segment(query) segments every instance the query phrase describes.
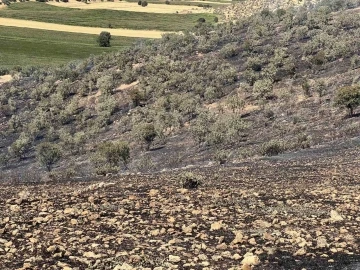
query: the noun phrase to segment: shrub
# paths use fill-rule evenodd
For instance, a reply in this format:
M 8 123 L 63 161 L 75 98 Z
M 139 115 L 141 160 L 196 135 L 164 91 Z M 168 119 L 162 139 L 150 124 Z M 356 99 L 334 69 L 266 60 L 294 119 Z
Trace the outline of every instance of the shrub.
M 360 105 L 360 88 L 359 84 L 354 86 L 346 86 L 341 88 L 337 90 L 335 98 L 335 104 L 338 106 L 342 107 L 346 107 L 349 111 L 349 115 L 353 117 L 353 111 L 356 107 Z
M 326 61 L 325 54 L 323 51 L 318 52 L 315 56 L 313 56 L 312 60 L 311 60 L 313 64 L 320 66 L 324 64 L 325 64 Z
M 215 152 L 214 159 L 221 165 L 226 163 L 229 157 L 229 153 L 223 150 L 219 150 Z
M 60 160 L 61 156 L 61 152 L 59 147 L 56 145 L 51 143 L 45 142 L 38 145 L 36 151 L 36 156 L 40 164 L 44 166 L 50 173 L 51 170 L 53 165 Z
M 113 76 L 111 75 L 107 75 L 100 77 L 97 81 L 97 85 L 96 85 L 103 95 L 104 94 L 112 94 L 113 90 L 115 86 Z
M 219 20 L 218 17 L 214 17 L 214 22 L 217 23 L 218 23 Z
M 324 81 L 321 80 L 321 81 L 316 82 L 314 86 L 315 93 L 316 92 L 317 92 L 319 96 L 320 97 L 324 96 L 326 93 L 327 87 Z
M 127 142 L 119 141 L 115 142 L 107 141 L 109 142 L 104 142 L 99 145 L 96 153 L 92 160 L 96 168 L 96 173 L 105 175 L 106 173 L 119 171 L 120 162 L 122 162 L 126 169 L 130 158 L 130 149 Z
M 269 141 L 269 142 L 262 145 L 261 150 L 261 154 L 264 155 L 269 156 L 273 156 L 277 155 L 285 151 L 284 147 L 280 142 L 276 141 Z
M 9 153 L 13 156 L 19 159 L 19 160 L 23 159 L 25 155 L 29 150 L 31 146 L 31 142 L 29 137 L 23 133 L 21 133 L 19 138 L 9 147 Z
M 311 92 L 310 91 L 311 87 L 308 81 L 308 80 L 305 79 L 302 83 L 301 85 L 303 90 L 303 92 L 306 97 L 310 97 L 311 96 Z
M 272 92 L 273 88 L 273 84 L 272 80 L 268 79 L 264 79 L 255 82 L 253 88 L 254 93 L 258 96 L 256 97 L 265 98 Z
M 238 55 L 238 49 L 236 45 L 237 44 L 232 43 L 228 43 L 230 44 L 227 44 L 219 51 L 220 55 L 224 58 L 231 58 L 237 55 Z
M 146 1 L 142 1 L 141 4 L 142 7 L 146 7 L 148 4 L 148 2 Z
M 136 107 L 140 105 L 142 100 L 144 99 L 144 97 L 142 93 L 137 89 L 136 89 L 129 91 L 130 98 L 132 101 L 134 107 Z
M 110 33 L 106 31 L 102 31 L 99 36 L 98 38 L 98 42 L 100 47 L 110 47 L 111 34 Z
M 360 67 L 360 57 L 359 55 L 355 55 L 350 58 L 351 67 L 352 69 L 356 69 Z
M 191 172 L 185 172 L 181 174 L 179 176 L 182 187 L 186 189 L 195 189 L 199 187 L 202 183 L 202 177 Z
M 138 1 L 138 5 L 141 5 L 142 3 L 142 1 L 140 1 L 142 0 Z
M 153 124 L 149 123 L 145 123 L 147 124 L 140 125 L 137 130 L 137 137 L 144 142 L 145 142 L 146 146 L 145 150 L 149 150 L 151 145 L 155 138 L 156 138 L 157 134 L 156 130 Z
M 205 23 L 206 22 L 205 18 L 202 18 L 202 17 L 197 20 L 199 23 Z
M 165 4 L 169 5 L 171 3 L 169 2 L 171 1 L 167 0 L 165 2 Z

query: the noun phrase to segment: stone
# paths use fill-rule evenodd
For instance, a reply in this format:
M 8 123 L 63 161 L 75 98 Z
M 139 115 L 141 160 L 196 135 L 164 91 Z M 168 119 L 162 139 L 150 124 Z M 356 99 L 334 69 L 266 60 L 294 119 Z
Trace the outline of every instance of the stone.
M 244 242 L 243 241 L 243 236 L 242 232 L 238 231 L 235 232 L 235 237 L 233 241 L 232 240 L 232 244 L 236 244 Z
M 211 224 L 211 231 L 213 231 L 218 230 L 222 228 L 222 222 L 220 221 L 221 222 L 216 222 Z
M 335 210 L 331 210 L 330 215 L 331 222 L 332 221 L 336 222 L 338 221 L 342 221 L 344 220 L 342 216 L 336 211 Z
M 254 253 L 246 253 L 244 256 L 244 257 L 241 263 L 244 265 L 246 265 L 255 266 L 260 264 L 260 260 L 258 256 L 253 254 Z
M 169 262 L 177 263 L 181 261 L 181 258 L 179 256 L 169 255 Z

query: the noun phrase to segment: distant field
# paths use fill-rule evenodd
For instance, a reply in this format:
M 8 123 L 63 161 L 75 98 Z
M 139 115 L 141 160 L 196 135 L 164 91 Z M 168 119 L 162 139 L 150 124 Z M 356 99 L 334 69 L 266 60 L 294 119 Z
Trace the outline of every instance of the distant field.
M 0 18 L 0 25 L 2 26 L 27 28 L 45 30 L 57 31 L 73 33 L 78 33 L 96 35 L 103 31 L 107 31 L 111 33 L 112 36 L 130 37 L 137 38 L 161 38 L 162 34 L 169 32 L 165 32 L 154 30 L 139 30 L 116 28 L 117 29 L 111 28 L 88 27 L 82 26 L 75 26 L 59 24 L 42 22 L 25 20 L 8 18 Z
M 56 65 L 68 62 L 72 60 L 86 58 L 92 54 L 96 55 L 106 52 L 121 50 L 129 46 L 137 40 L 136 38 L 120 37 L 113 37 L 111 41 L 111 48 L 103 48 L 99 47 L 96 41 L 97 35 L 81 34 L 23 28 L 9 27 L 0 26 L 0 68 L 10 68 L 17 65 L 21 66 L 32 65 L 38 66 L 43 65 Z
M 192 13 L 211 13 L 213 9 L 205 9 L 202 7 L 198 7 L 199 3 L 192 3 L 195 5 L 191 6 L 188 3 L 190 2 L 177 2 L 177 5 L 172 5 L 173 3 L 172 1 L 170 5 L 165 4 L 164 1 L 148 1 L 149 5 L 145 7 L 138 5 L 138 1 L 133 1 L 99 2 L 93 2 L 89 3 L 79 2 L 75 0 L 69 0 L 69 3 L 51 1 L 46 4 L 61 7 L 75 8 L 82 9 L 102 9 L 119 10 L 136 12 L 155 13 L 168 13 L 166 14 L 177 13 L 183 14 Z
M 169 14 L 149 13 L 102 9 L 100 10 L 76 9 L 57 7 L 45 3 L 31 2 L 13 3 L 7 8 L 0 10 L 0 17 L 37 21 L 61 24 L 70 25 L 96 27 L 104 27 L 123 28 L 141 30 L 181 31 L 193 27 L 199 18 L 204 18 L 211 23 L 216 15 L 212 14 Z

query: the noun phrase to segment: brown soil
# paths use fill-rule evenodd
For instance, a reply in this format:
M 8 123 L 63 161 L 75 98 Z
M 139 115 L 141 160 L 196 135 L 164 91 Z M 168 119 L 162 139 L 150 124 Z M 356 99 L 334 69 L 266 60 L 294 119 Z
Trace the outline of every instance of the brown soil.
M 182 189 L 176 172 L 147 175 L 119 175 L 90 182 L 42 183 L 24 185 L 14 183 L 0 185 L 0 269 L 83 269 L 91 267 L 99 269 L 159 269 L 337 269 L 360 269 L 360 215 L 359 148 L 348 145 L 323 149 L 315 149 L 305 152 L 239 164 L 231 167 L 212 167 L 192 170 L 194 174 L 203 177 L 203 183 L 200 188 L 191 190 Z

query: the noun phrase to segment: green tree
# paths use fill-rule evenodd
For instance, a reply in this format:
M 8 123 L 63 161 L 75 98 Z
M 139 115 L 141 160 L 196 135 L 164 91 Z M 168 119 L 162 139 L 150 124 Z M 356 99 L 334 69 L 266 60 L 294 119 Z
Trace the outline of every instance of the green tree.
M 29 137 L 30 136 L 25 135 L 25 133 L 21 133 L 19 137 L 9 148 L 9 153 L 13 156 L 19 159 L 19 160 L 23 159 L 25 155 L 29 150 L 31 146 L 31 141 Z
M 353 86 L 346 86 L 338 89 L 336 93 L 335 100 L 335 104 L 338 106 L 342 107 L 346 107 L 349 111 L 349 115 L 353 117 L 354 110 L 356 107 L 360 105 L 360 87 L 359 85 L 355 85 Z
M 101 174 L 105 174 L 111 172 L 115 172 L 119 170 L 120 161 L 122 162 L 126 169 L 130 158 L 130 149 L 128 143 L 123 141 L 117 141 L 113 142 L 109 141 L 108 142 L 104 142 L 99 145 L 96 153 L 92 160 L 96 168 L 97 173 Z
M 44 166 L 49 172 L 52 170 L 52 166 L 60 160 L 61 156 L 61 152 L 60 148 L 56 145 L 48 142 L 45 142 L 38 145 L 36 151 L 36 156 L 40 164 Z
M 99 36 L 98 38 L 98 42 L 100 47 L 110 47 L 111 34 L 110 33 L 106 31 L 102 31 Z
M 137 137 L 141 140 L 145 142 L 146 146 L 146 150 L 149 150 L 152 143 L 156 137 L 157 135 L 156 129 L 155 129 L 154 125 L 150 123 L 147 123 L 140 126 L 139 127 L 137 131 Z

